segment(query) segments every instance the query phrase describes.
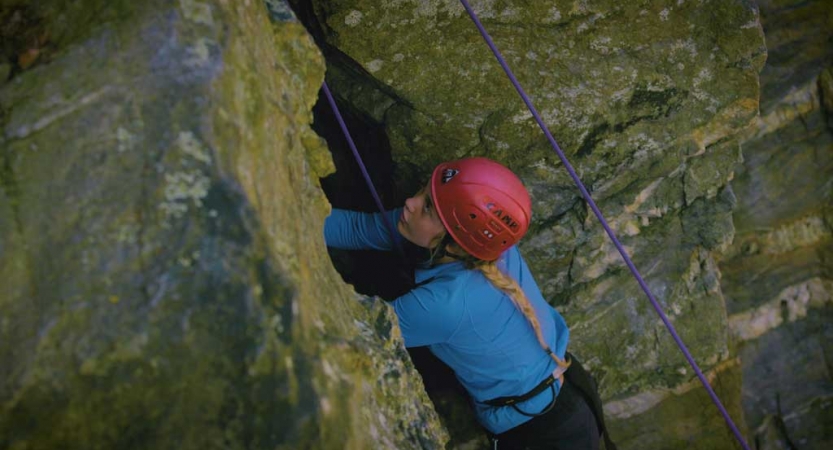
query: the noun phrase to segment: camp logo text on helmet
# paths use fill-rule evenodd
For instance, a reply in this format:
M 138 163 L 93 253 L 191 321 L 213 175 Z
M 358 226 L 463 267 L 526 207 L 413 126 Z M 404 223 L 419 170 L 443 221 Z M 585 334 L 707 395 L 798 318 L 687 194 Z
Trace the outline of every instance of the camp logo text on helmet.
M 509 228 L 514 230 L 518 229 L 519 225 L 509 214 L 503 211 L 503 209 L 492 202 L 486 203 L 486 208 L 491 212 L 502 222 L 508 226 Z
M 531 202 L 528 192 L 519 178 L 507 168 L 487 158 L 475 157 L 440 164 L 434 169 L 430 184 L 432 197 L 436 206 L 436 210 L 443 224 L 456 243 L 473 256 L 488 261 L 495 260 L 507 249 L 519 241 L 528 229 L 531 217 Z

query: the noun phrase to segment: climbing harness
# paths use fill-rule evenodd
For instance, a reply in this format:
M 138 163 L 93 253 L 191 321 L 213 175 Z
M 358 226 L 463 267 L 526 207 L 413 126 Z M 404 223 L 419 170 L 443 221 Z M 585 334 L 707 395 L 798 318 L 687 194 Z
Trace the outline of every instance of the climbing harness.
M 650 302 L 700 381 L 736 438 L 744 450 L 750 450 L 750 448 L 690 353 L 625 250 L 557 143 L 538 112 L 470 5 L 467 0 L 460 1 L 486 43 L 541 129 L 552 147 L 580 191 L 583 197 L 601 224 Z M 384 213 L 384 209 L 368 173 L 356 148 L 325 81 L 322 87 L 363 175 L 380 211 Z M 395 238 L 394 230 L 385 214 L 382 214 L 389 233 L 401 254 L 402 250 Z M 498 442 L 494 440 L 495 447 Z
M 589 408 L 593 415 L 598 430 L 606 450 L 617 450 L 616 446 L 611 440 L 605 424 L 603 410 L 596 386 L 596 383 L 577 358 L 569 352 L 565 352 L 565 359 L 570 360 L 571 362 L 570 368 L 564 372 L 564 377 L 561 389 L 570 388 L 574 389 L 582 398 Z M 494 449 L 499 449 L 500 435 L 495 435 L 491 434 L 490 439 Z M 546 411 L 541 412 L 542 416 Z
M 485 404 L 494 407 L 500 407 L 509 406 L 522 415 L 529 417 L 536 417 L 547 413 L 554 407 L 556 400 L 556 393 L 554 385 L 556 380 L 552 373 L 529 392 L 519 396 L 512 396 L 500 397 L 482 402 Z M 531 413 L 523 411 L 517 405 L 533 398 L 547 389 L 551 390 L 553 395 L 552 400 L 547 406 L 537 413 Z
M 510 406 L 516 411 L 524 416 L 533 417 L 543 415 L 550 411 L 555 404 L 557 394 L 554 385 L 556 380 L 561 380 L 563 383 L 563 376 L 568 367 L 558 366 L 552 373 L 532 389 L 528 392 L 519 396 L 510 396 L 500 397 L 482 402 L 485 404 L 496 407 Z M 530 413 L 523 411 L 518 407 L 518 403 L 521 403 L 531 399 L 548 388 L 552 389 L 553 398 L 550 404 L 537 413 Z M 548 355 L 557 360 L 557 358 L 551 348 L 547 347 L 544 349 Z

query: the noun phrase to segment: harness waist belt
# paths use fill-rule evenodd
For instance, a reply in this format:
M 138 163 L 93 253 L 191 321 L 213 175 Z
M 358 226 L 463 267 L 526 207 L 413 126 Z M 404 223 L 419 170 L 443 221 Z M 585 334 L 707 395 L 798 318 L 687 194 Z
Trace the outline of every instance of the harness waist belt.
M 531 390 L 528 392 L 519 396 L 506 396 L 484 401 L 483 403 L 487 405 L 496 407 L 509 406 L 524 402 L 533 398 L 551 386 L 552 386 L 556 379 L 561 378 L 564 370 L 559 367 L 551 374 Z

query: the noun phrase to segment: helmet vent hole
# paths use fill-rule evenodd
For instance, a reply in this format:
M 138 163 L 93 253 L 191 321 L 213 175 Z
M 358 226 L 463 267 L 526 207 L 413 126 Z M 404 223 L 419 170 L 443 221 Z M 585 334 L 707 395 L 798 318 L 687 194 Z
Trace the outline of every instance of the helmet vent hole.
M 470 213 L 469 215 L 470 219 L 472 219 L 473 220 L 477 218 L 477 215 L 473 213 Z
M 505 239 L 502 243 L 502 245 L 506 245 L 507 243 L 507 242 Z

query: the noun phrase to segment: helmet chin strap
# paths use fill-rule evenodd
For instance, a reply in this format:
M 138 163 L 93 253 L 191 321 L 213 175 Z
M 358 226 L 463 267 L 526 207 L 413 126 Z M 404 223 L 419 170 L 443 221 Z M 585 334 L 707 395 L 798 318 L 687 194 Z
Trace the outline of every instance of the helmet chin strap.
M 447 251 L 447 247 L 454 242 L 453 238 L 450 233 L 446 233 L 439 243 L 435 248 L 431 250 L 431 254 L 428 263 L 429 266 L 433 266 L 435 262 L 444 258 L 449 257 L 453 259 L 459 259 L 459 257 Z

